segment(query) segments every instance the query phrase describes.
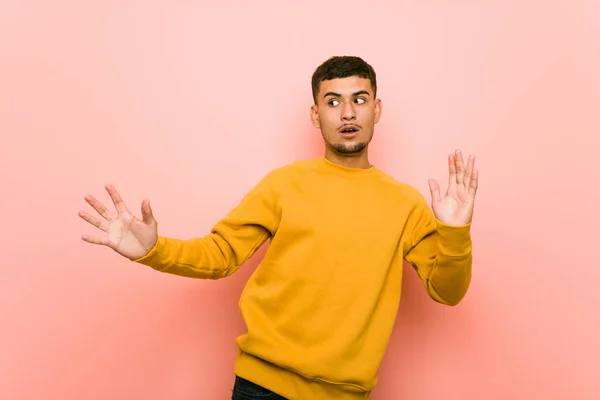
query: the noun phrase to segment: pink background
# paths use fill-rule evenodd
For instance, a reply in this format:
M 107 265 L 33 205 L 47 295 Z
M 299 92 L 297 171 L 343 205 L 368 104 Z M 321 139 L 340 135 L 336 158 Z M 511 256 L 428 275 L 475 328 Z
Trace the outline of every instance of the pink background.
M 309 122 L 310 76 L 316 66 L 331 55 L 362 55 L 377 70 L 384 112 L 372 148 L 372 161 L 397 178 L 416 186 L 429 198 L 427 178 L 446 179 L 446 154 L 458 147 L 479 157 L 480 185 L 473 229 L 475 266 L 472 288 L 459 308 L 446 308 L 426 298 L 413 270 L 407 269 L 401 310 L 373 399 L 525 399 L 600 399 L 599 227 L 600 115 L 600 4 L 590 1 L 403 1 L 392 4 L 356 2 L 258 2 L 124 1 L 10 0 L 0 3 L 0 179 L 1 183 L 0 398 L 6 400 L 227 399 L 230 395 L 236 336 L 245 330 L 236 305 L 244 283 L 264 253 L 265 247 L 235 276 L 219 281 L 200 281 L 162 274 L 126 261 L 108 249 L 81 242 L 80 235 L 94 230 L 76 215 L 88 191 L 108 202 L 103 184 L 113 182 L 132 209 L 138 210 L 144 196 L 151 199 L 161 234 L 185 238 L 205 234 L 267 171 L 296 159 L 322 155 L 321 138 Z

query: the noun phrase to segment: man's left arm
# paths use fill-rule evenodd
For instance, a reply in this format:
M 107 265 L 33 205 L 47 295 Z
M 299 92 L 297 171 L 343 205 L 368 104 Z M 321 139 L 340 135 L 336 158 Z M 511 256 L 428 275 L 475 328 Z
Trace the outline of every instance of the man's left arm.
M 460 303 L 466 294 L 470 285 L 472 274 L 472 244 L 470 232 L 470 223 L 463 226 L 450 226 L 439 220 L 432 214 L 427 205 L 423 204 L 416 207 L 413 214 L 412 229 L 412 245 L 405 255 L 405 260 L 413 265 L 423 284 L 428 295 L 434 300 L 445 305 L 454 306 Z
M 429 296 L 436 301 L 448 305 L 457 305 L 464 297 L 470 285 L 472 274 L 472 252 L 471 227 L 475 197 L 478 186 L 478 172 L 474 165 L 475 157 L 470 155 L 466 167 L 461 152 L 458 150 L 448 156 L 449 182 L 447 191 L 442 198 L 439 185 L 433 178 L 429 182 L 432 199 L 430 210 L 424 199 L 420 198 L 412 213 L 408 227 L 411 233 L 410 246 L 405 255 L 405 260 L 414 266 L 424 285 Z

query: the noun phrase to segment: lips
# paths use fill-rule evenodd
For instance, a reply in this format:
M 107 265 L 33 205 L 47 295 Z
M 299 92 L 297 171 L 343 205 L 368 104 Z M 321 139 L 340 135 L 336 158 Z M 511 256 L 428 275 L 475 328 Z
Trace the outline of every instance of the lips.
M 347 137 L 351 137 L 355 135 L 360 129 L 360 127 L 356 125 L 345 125 L 341 127 L 340 126 L 339 131 L 343 136 Z

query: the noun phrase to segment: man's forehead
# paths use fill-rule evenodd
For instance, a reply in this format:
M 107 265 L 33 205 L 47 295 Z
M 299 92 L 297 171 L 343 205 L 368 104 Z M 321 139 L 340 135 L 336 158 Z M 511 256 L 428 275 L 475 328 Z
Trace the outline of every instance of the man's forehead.
M 331 92 L 337 93 L 340 95 L 351 95 L 360 91 L 368 91 L 369 94 L 372 94 L 372 87 L 369 79 L 358 77 L 348 77 L 344 78 L 334 78 L 336 79 L 322 81 L 320 85 L 320 91 L 321 95 Z

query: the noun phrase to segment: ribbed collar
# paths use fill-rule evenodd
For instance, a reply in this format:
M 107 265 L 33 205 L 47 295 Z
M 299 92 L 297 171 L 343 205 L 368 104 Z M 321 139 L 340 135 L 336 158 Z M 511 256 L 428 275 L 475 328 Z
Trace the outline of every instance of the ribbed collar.
M 377 171 L 376 166 L 372 165 L 368 168 L 364 169 L 362 168 L 358 168 L 348 167 L 333 163 L 323 156 L 318 159 L 320 166 L 326 169 L 333 171 L 337 171 L 338 173 L 351 174 L 363 175 L 372 174 Z

